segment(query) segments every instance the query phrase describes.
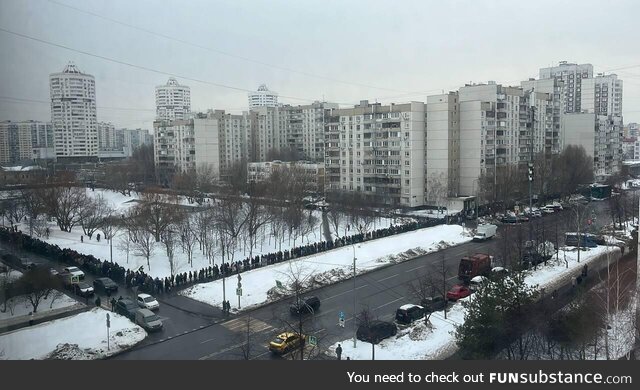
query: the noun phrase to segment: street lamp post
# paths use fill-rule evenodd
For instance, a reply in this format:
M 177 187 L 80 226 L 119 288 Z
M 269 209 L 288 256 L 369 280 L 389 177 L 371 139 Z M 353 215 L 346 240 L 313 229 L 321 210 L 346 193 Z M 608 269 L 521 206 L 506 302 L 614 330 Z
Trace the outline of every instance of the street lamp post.
M 478 190 L 477 185 L 479 182 L 479 178 L 477 178 L 473 180 L 472 185 L 473 185 L 473 189 L 472 189 L 475 195 L 475 202 L 474 200 L 475 206 L 475 216 L 477 220 L 478 216 Z

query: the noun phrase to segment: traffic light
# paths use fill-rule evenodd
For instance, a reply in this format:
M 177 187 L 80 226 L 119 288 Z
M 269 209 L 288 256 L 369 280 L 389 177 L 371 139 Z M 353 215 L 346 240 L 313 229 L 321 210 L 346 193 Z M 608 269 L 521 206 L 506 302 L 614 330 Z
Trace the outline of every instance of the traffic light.
M 534 175 L 534 169 L 533 164 L 530 163 L 528 166 L 528 179 L 531 183 L 533 181 Z

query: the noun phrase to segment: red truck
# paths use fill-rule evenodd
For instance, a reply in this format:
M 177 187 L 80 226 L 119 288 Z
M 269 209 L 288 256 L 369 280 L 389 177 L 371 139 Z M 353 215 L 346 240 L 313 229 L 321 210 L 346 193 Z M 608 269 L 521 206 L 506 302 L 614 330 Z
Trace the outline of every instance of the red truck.
M 464 282 L 467 283 L 476 276 L 489 274 L 491 269 L 492 257 L 487 254 L 478 253 L 472 256 L 463 257 L 460 261 L 458 273 L 458 278 Z

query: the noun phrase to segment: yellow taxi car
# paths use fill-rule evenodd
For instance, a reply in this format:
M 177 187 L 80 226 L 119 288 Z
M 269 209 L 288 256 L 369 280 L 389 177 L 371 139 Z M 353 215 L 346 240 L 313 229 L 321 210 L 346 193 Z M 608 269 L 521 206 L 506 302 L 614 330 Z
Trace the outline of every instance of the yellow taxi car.
M 269 350 L 274 353 L 279 354 L 283 354 L 287 353 L 305 343 L 306 336 L 297 333 L 289 332 L 285 332 L 278 335 L 274 340 L 270 342 L 269 346 Z

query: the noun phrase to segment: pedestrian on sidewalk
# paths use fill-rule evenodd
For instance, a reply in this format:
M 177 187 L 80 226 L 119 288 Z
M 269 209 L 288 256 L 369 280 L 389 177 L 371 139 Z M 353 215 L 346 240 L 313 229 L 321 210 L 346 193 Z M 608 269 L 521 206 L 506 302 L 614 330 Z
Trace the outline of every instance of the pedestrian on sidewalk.
M 112 313 L 114 310 L 115 312 L 115 306 L 117 302 L 115 298 L 112 298 L 110 302 L 111 304 Z
M 101 301 L 100 297 L 97 297 L 95 301 L 95 303 L 96 307 L 100 307 L 101 305 Z
M 342 350 L 342 348 L 340 344 L 339 343 L 335 351 L 337 356 L 337 360 L 341 360 Z
M 81 235 L 81 243 L 83 243 L 83 235 Z
M 30 314 L 29 325 L 32 326 L 34 325 L 34 316 L 33 312 L 30 312 Z

